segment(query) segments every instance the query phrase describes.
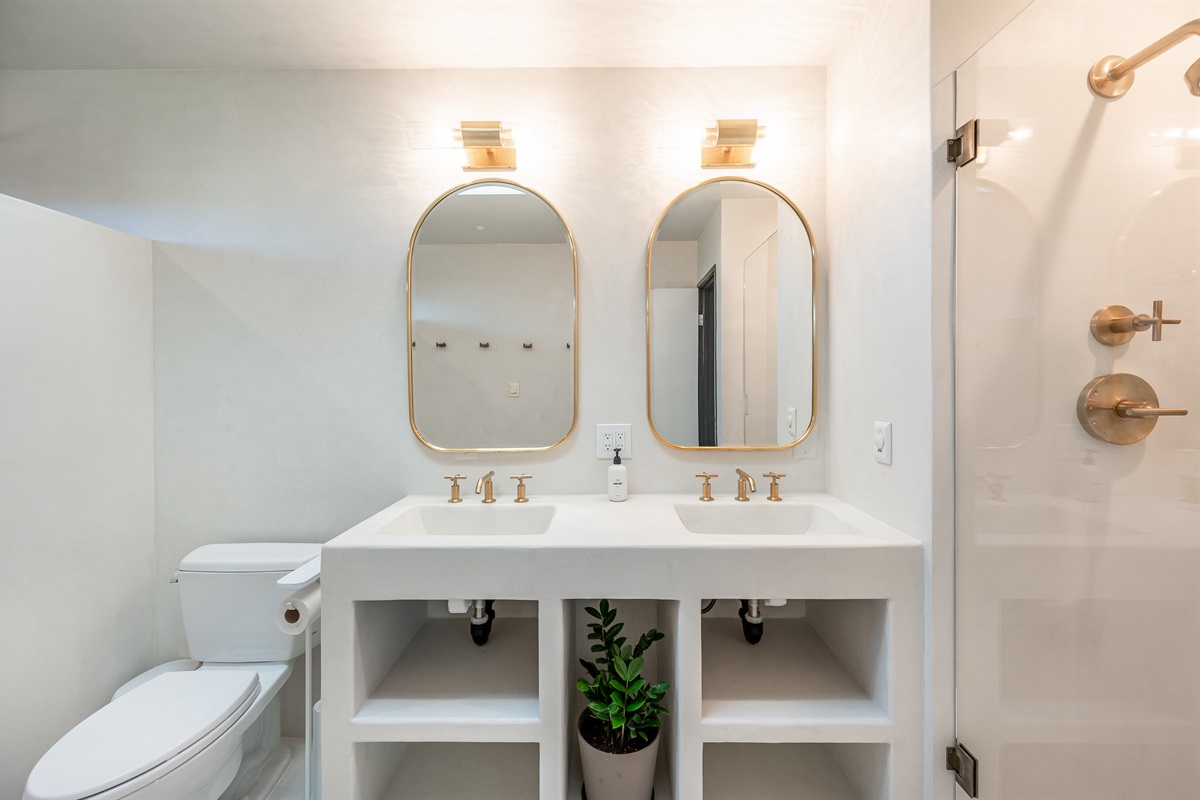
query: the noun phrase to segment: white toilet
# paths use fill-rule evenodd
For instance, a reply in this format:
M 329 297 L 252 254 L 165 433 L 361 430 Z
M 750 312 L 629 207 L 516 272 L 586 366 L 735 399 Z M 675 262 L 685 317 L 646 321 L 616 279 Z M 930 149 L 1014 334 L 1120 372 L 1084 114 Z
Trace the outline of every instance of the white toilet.
M 320 544 L 262 543 L 207 545 L 188 554 L 176 573 L 189 654 L 195 660 L 170 662 L 143 673 L 120 688 L 111 702 L 77 725 L 48 750 L 31 772 L 25 787 L 25 800 L 105 800 L 124 798 L 176 800 L 268 797 L 289 763 L 290 752 L 280 737 L 279 690 L 291 671 L 291 661 L 303 652 L 305 637 L 283 634 L 275 624 L 276 608 L 293 590 L 275 585 L 279 578 L 320 555 Z

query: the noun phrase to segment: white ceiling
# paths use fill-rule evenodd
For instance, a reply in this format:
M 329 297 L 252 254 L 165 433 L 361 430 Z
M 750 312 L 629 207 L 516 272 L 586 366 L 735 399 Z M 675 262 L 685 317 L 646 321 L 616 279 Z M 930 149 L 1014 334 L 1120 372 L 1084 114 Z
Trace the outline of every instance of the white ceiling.
M 359 69 L 783 66 L 826 65 L 865 11 L 868 0 L 419 0 L 0 0 L 0 69 Z

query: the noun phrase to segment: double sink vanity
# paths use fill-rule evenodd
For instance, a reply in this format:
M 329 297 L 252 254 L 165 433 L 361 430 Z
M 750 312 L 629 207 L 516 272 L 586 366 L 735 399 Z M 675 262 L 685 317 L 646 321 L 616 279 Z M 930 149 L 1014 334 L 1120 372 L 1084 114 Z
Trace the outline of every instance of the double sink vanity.
M 629 617 L 632 632 L 654 626 L 668 635 L 657 648 L 656 675 L 671 684 L 655 798 L 853 797 L 920 797 L 921 551 L 917 541 L 832 497 L 814 495 L 745 503 L 662 494 L 633 496 L 621 504 L 593 495 L 534 496 L 527 504 L 448 503 L 444 497 L 409 496 L 327 543 L 323 553 L 324 631 L 322 748 L 326 797 L 579 798 L 573 728 L 582 707 L 574 685 L 587 650 L 582 607 L 606 596 Z M 494 598 L 497 616 L 487 645 L 473 644 L 466 614 L 448 612 L 452 601 Z M 745 641 L 736 612 L 739 599 L 763 600 L 763 636 L 756 646 Z
M 585 607 L 608 597 L 632 637 L 654 627 L 666 635 L 647 655 L 644 674 L 669 683 L 654 800 L 918 797 L 922 795 L 922 547 L 917 541 L 837 499 L 816 493 L 745 497 L 754 479 L 743 472 L 738 497 L 711 498 L 707 478 L 701 495 L 632 494 L 622 503 L 600 495 L 551 494 L 493 502 L 489 472 L 465 502 L 452 475 L 451 496 L 408 496 L 328 542 L 323 551 L 322 782 L 326 798 L 577 799 L 582 793 L 574 731 L 584 704 L 575 684 L 590 653 Z M 572 436 L 578 421 L 578 273 L 574 238 L 558 213 L 542 195 L 508 181 L 488 179 L 453 189 L 436 199 L 417 224 L 409 246 L 407 294 L 409 418 L 415 438 L 450 464 L 454 453 L 520 453 L 552 450 Z M 792 201 L 765 183 L 721 177 L 677 196 L 658 220 L 646 251 L 648 420 L 658 446 L 682 450 L 781 451 L 803 442 L 816 423 L 817 265 L 812 230 Z

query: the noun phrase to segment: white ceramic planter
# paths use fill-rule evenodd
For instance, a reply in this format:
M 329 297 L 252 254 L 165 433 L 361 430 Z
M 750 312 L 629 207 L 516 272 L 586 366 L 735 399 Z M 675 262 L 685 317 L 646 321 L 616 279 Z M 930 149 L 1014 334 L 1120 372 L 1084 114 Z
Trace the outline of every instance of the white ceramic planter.
M 581 724 L 588 714 L 585 709 L 576 727 L 587 800 L 651 800 L 660 735 L 656 735 L 649 745 L 638 751 L 626 754 L 611 754 L 592 747 L 584 738 L 581 731 Z

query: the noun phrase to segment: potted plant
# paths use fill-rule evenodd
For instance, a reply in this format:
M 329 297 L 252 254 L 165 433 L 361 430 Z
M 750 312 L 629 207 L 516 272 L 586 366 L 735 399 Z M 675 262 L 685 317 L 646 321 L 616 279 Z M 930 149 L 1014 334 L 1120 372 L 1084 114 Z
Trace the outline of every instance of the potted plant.
M 659 704 L 670 687 L 666 682 L 651 685 L 642 676 L 643 654 L 654 642 L 664 638 L 664 634 L 652 628 L 640 637 L 635 647 L 627 644 L 627 637 L 619 635 L 625 623 L 616 622 L 617 612 L 604 598 L 597 608 L 585 607 L 585 611 L 599 621 L 590 624 L 588 639 L 594 641 L 590 651 L 599 654 L 595 662 L 579 659 L 589 678 L 578 678 L 576 686 L 589 703 L 580 718 L 577 731 L 583 771 L 585 800 L 651 800 L 659 738 L 660 715 L 668 712 Z

